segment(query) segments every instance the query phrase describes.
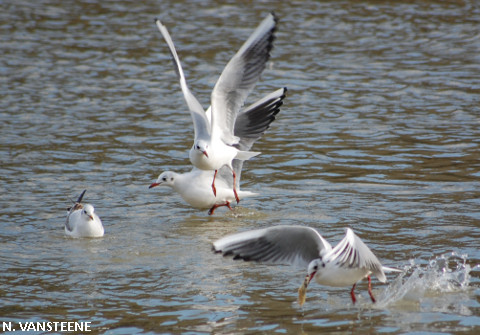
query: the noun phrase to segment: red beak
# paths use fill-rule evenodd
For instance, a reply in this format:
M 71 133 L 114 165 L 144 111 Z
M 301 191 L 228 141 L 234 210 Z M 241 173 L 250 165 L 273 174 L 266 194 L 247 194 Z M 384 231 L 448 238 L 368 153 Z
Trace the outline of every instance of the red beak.
M 161 184 L 158 183 L 153 183 L 149 186 L 149 190 L 150 189 L 159 185 Z
M 309 284 L 314 277 L 316 273 L 316 271 L 312 273 L 309 278 L 308 283 Z
M 206 151 L 202 151 L 203 154 L 208 158 L 209 157 Z

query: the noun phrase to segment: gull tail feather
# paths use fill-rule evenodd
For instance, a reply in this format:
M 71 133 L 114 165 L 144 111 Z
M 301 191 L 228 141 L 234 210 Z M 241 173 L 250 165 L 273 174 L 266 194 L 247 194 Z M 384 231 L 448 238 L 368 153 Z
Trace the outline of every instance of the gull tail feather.
M 394 268 L 382 266 L 382 270 L 385 272 L 403 272 L 402 270 Z
M 240 198 L 244 198 L 258 196 L 261 194 L 249 191 L 237 190 L 238 194 Z
M 235 159 L 244 160 L 248 160 L 251 158 L 256 156 L 260 154 L 261 152 L 242 151 L 238 151 L 236 156 Z

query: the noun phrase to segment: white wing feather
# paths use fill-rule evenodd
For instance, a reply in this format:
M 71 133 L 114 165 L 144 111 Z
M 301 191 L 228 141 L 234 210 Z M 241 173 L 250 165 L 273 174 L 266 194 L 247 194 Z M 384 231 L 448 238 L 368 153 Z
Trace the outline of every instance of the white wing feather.
M 246 98 L 255 85 L 264 69 L 270 56 L 270 51 L 272 47 L 273 35 L 276 24 L 276 19 L 273 14 L 269 14 L 261 23 L 226 66 L 218 80 L 212 92 L 211 98 L 212 116 L 212 138 L 218 138 L 223 140 L 227 144 L 232 145 L 238 143 L 238 138 L 234 136 L 233 129 L 237 113 L 244 103 Z
M 345 237 L 327 254 L 326 254 L 324 259 L 325 261 L 336 262 L 340 267 L 361 268 L 367 269 L 377 277 L 379 281 L 386 282 L 386 277 L 383 270 L 383 266 L 378 259 L 359 237 L 349 228 L 347 228 Z
M 157 18 L 155 22 L 158 28 L 165 40 L 169 48 L 175 68 L 180 81 L 180 85 L 186 102 L 188 106 L 194 124 L 195 140 L 199 138 L 205 138 L 209 136 L 211 132 L 210 123 L 203 108 L 199 102 L 191 92 L 188 87 L 181 64 L 172 39 L 166 27 Z

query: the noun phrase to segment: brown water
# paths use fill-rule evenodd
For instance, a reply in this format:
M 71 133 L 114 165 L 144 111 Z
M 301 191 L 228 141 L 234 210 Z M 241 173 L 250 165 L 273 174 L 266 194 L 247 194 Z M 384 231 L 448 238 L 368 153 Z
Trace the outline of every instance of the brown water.
M 280 2 L 275 6 L 262 2 L 102 1 L 11 1 L 1 2 L 0 31 L 1 208 L 0 322 L 91 321 L 92 333 L 122 334 L 141 333 L 356 333 L 479 333 L 480 324 L 480 7 L 477 1 L 325 1 Z M 254 149 L 263 153 L 244 165 L 242 189 L 260 192 L 260 196 L 243 201 L 233 213 L 222 207 L 212 218 L 203 211 L 190 208 L 170 189 L 147 189 L 162 170 L 188 171 L 193 127 L 164 43 L 152 20 L 158 15 L 173 35 L 190 87 L 206 108 L 210 92 L 224 65 L 266 14 L 273 9 L 280 19 L 272 60 L 248 102 L 286 85 L 289 93 L 276 122 Z M 372 307 L 363 282 L 357 286 L 359 304 L 352 306 L 347 288 L 330 288 L 312 284 L 303 309 L 296 302 L 296 292 L 306 270 L 236 262 L 211 253 L 211 242 L 225 234 L 278 224 L 299 224 L 315 227 L 334 244 L 342 238 L 344 226 L 352 227 L 386 265 L 406 269 L 401 275 L 389 274 L 389 285 L 372 281 L 379 302 Z M 76 240 L 64 237 L 65 208 L 86 187 L 85 201 L 94 204 L 106 228 L 105 238 Z

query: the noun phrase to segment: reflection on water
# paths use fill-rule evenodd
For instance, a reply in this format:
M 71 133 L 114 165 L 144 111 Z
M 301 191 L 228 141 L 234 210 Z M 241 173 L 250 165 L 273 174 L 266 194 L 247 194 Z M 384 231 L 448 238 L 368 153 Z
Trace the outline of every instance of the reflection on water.
M 480 176 L 479 33 L 480 8 L 476 1 L 401 2 L 312 1 L 269 3 L 253 2 L 247 6 L 215 1 L 188 3 L 182 1 L 102 2 L 45 0 L 32 2 L 19 0 L 5 2 L 0 13 L 0 84 L 1 229 L 0 233 L 2 321 L 91 321 L 93 332 L 119 334 L 141 332 L 161 333 L 196 332 L 233 333 L 273 332 L 335 333 L 476 332 L 480 328 L 479 281 Z M 280 20 L 271 62 L 247 104 L 284 85 L 290 89 L 281 112 L 264 138 L 252 148 L 263 153 L 244 165 L 242 188 L 262 195 L 241 202 L 233 213 L 221 207 L 212 217 L 183 203 L 180 197 L 166 189 L 148 191 L 148 186 L 162 170 L 188 171 L 192 126 L 168 52 L 152 20 L 158 15 L 173 35 L 190 87 L 204 106 L 222 68 L 268 11 L 275 10 Z M 406 269 L 401 275 L 388 274 L 388 284 L 373 283 L 379 304 L 371 306 L 362 281 L 358 291 L 359 305 L 352 306 L 345 288 L 312 287 L 302 309 L 296 302 L 297 289 L 306 273 L 301 269 L 235 262 L 211 254 L 210 242 L 226 234 L 278 224 L 305 224 L 316 228 L 333 244 L 341 238 L 345 226 L 353 228 L 385 265 Z M 105 226 L 104 238 L 75 240 L 64 237 L 63 226 L 69 201 L 85 188 Z

